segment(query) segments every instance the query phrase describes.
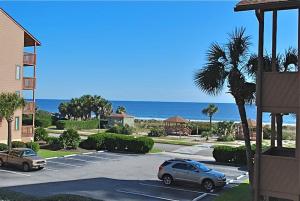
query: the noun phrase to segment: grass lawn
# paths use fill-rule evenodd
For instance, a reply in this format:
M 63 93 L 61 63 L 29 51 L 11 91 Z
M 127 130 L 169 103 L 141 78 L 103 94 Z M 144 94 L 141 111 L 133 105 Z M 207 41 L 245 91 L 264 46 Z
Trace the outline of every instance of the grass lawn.
M 80 152 L 76 151 L 63 151 L 61 150 L 57 151 L 53 151 L 45 149 L 41 149 L 38 151 L 38 155 L 41 157 L 45 158 L 56 157 L 60 157 L 68 155 L 77 154 Z
M 226 191 L 215 199 L 214 201 L 250 201 L 249 183 L 243 183 L 238 186 Z
M 55 195 L 53 196 L 40 198 L 32 196 L 26 195 L 25 194 L 7 190 L 3 189 L 0 189 L 0 200 L 15 201 L 101 201 L 95 199 L 84 197 L 76 195 Z
M 153 147 L 150 151 L 149 153 L 158 153 L 162 152 L 162 150 L 157 148 L 155 148 Z
M 155 141 L 153 142 L 165 144 L 182 145 L 189 146 L 200 144 L 198 143 L 190 142 L 182 140 L 180 140 L 174 139 L 176 140 L 165 139 L 157 138 L 153 137 L 152 139 Z

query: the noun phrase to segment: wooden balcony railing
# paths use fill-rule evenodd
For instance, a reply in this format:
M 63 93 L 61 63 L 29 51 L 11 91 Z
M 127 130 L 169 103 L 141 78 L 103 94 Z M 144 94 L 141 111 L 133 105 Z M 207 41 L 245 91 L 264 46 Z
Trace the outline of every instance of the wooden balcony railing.
M 23 59 L 23 65 L 26 66 L 31 66 L 36 64 L 36 54 L 24 52 Z
M 23 80 L 23 89 L 26 90 L 31 90 L 35 89 L 35 78 L 24 77 Z
M 26 102 L 25 107 L 23 109 L 23 114 L 33 114 L 35 111 L 35 103 L 30 101 L 31 102 L 27 101 L 29 102 Z
M 33 132 L 34 130 L 32 125 L 26 126 L 23 125 L 22 128 L 22 137 L 33 137 Z

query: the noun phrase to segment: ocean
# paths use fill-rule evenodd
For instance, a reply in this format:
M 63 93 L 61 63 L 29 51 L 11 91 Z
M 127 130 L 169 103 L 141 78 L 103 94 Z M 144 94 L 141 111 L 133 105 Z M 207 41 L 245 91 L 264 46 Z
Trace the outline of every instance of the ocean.
M 165 102 L 143 101 L 111 101 L 113 106 L 114 110 L 119 106 L 124 106 L 126 109 L 128 114 L 132 115 L 140 119 L 165 119 L 172 116 L 178 115 L 190 120 L 203 121 L 209 120 L 209 118 L 202 114 L 202 109 L 206 107 L 209 103 L 182 102 Z M 213 121 L 234 121 L 239 122 L 240 120 L 238 111 L 237 106 L 233 103 L 214 103 L 219 109 L 217 113 L 213 117 Z M 69 100 L 43 99 L 37 99 L 37 105 L 38 109 L 45 110 L 53 113 L 58 112 L 58 105 L 62 102 L 66 102 Z M 246 105 L 247 118 L 256 119 L 256 109 L 255 105 Z M 295 124 L 296 120 L 292 115 L 285 115 L 283 118 L 285 124 Z M 270 114 L 266 113 L 263 117 L 263 123 L 270 123 Z

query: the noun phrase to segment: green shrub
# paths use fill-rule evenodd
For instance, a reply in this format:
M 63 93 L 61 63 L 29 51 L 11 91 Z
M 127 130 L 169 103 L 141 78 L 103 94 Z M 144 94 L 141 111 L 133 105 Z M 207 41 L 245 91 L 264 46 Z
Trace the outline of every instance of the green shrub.
M 37 141 L 47 141 L 48 135 L 48 133 L 44 128 L 40 127 L 36 129 L 35 128 L 34 140 Z
M 134 128 L 127 125 L 125 126 L 115 126 L 111 128 L 108 130 L 106 131 L 109 133 L 121 134 L 130 135 L 134 133 Z
M 205 122 L 196 122 L 198 123 L 192 122 L 194 123 L 190 123 L 189 127 L 192 131 L 191 130 L 191 135 L 197 135 L 197 129 L 198 131 L 198 135 L 201 135 L 202 133 L 203 132 L 210 131 L 210 124 Z
M 52 117 L 51 113 L 47 112 L 48 111 L 39 110 L 36 112 L 35 119 L 35 126 L 37 127 L 41 127 L 46 128 L 52 125 Z
M 26 148 L 26 144 L 24 142 L 18 141 L 12 141 L 12 148 Z
M 227 163 L 237 164 L 242 165 L 246 165 L 247 161 L 246 153 L 246 149 L 245 146 L 236 147 L 224 146 L 215 146 L 213 152 L 213 157 L 215 158 L 216 162 Z M 252 151 L 254 155 L 255 150 L 255 146 L 252 146 Z
M 85 140 L 84 140 L 80 143 L 80 147 L 84 149 L 93 150 L 100 150 L 104 148 L 104 142 L 106 134 L 93 134 L 95 135 L 91 135 Z
M 105 149 L 109 151 L 114 151 L 138 153 L 147 153 L 153 148 L 154 142 L 151 138 L 147 137 L 137 137 L 119 134 L 103 133 L 100 134 L 97 134 L 89 136 L 87 140 L 83 141 L 80 145 L 82 148 L 89 149 L 97 149 L 95 150 Z
M 292 131 L 286 131 L 284 130 L 282 134 L 283 141 L 284 140 L 296 140 L 296 133 Z
M 224 135 L 219 137 L 218 136 L 217 141 L 229 142 L 227 141 L 234 141 L 235 139 L 236 138 L 232 135 Z
M 8 146 L 6 144 L 0 143 L 0 151 L 4 151 L 8 149 Z
M 85 129 L 95 129 L 99 128 L 99 121 L 98 119 L 95 119 L 91 120 L 82 121 L 70 120 L 60 120 L 56 122 L 56 128 L 61 130 L 68 129 L 80 130 Z
M 271 135 L 272 131 L 269 127 L 264 127 L 263 130 L 263 139 L 271 139 Z
M 149 137 L 159 137 L 166 136 L 166 133 L 164 129 L 158 128 L 152 128 L 148 134 Z
M 80 140 L 80 136 L 76 130 L 72 129 L 67 129 L 69 130 L 62 132 L 64 133 L 60 135 L 59 140 L 61 144 L 64 149 L 77 149 L 77 148 L 79 145 L 81 138 Z
M 34 142 L 28 142 L 27 144 L 26 142 L 26 147 L 31 149 L 36 152 L 38 152 L 40 149 L 40 147 L 38 143 Z
M 60 150 L 62 148 L 59 138 L 55 137 L 48 137 L 46 140 L 48 144 L 47 148 L 46 146 L 45 148 L 52 150 Z

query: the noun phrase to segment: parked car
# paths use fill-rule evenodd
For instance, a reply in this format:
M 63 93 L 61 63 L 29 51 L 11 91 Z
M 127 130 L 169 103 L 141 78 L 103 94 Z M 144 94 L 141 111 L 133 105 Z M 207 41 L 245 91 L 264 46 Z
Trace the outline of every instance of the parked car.
M 16 149 L 12 149 L 9 153 L 8 151 L 4 152 L 0 152 L 0 167 L 6 165 L 10 165 L 22 168 L 23 171 L 29 171 L 33 169 L 43 169 L 46 165 L 46 160 L 38 156 L 37 155 L 32 149 L 26 148 L 14 148 Z
M 158 178 L 163 181 L 164 185 L 170 185 L 176 181 L 180 181 L 191 182 L 199 184 L 207 191 L 211 191 L 216 187 L 222 187 L 226 185 L 226 178 L 225 174 L 211 169 L 201 163 L 197 161 L 186 159 L 173 159 L 164 162 L 159 168 L 158 174 Z

